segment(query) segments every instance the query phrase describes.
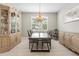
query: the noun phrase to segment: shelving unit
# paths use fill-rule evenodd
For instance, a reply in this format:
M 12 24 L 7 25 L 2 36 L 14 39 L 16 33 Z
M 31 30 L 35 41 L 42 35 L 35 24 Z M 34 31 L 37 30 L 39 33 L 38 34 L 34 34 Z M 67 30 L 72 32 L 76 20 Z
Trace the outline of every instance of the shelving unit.
M 0 5 L 0 52 L 4 52 L 8 51 L 14 47 L 19 43 L 21 42 L 21 31 L 20 33 L 21 26 L 21 22 L 20 24 L 21 18 L 21 13 L 16 9 L 9 6 L 4 5 Z
M 0 27 L 1 31 L 0 29 L 0 34 L 4 34 L 8 33 L 8 23 L 9 11 L 9 7 L 0 5 Z

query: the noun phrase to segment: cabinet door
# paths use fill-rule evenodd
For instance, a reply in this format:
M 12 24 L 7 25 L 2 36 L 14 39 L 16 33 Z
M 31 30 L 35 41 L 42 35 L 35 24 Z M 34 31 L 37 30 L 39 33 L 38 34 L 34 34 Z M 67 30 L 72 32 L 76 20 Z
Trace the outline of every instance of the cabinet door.
M 9 45 L 10 41 L 9 43 L 9 37 L 3 37 L 2 42 L 2 48 L 9 48 L 10 44 Z
M 2 39 L 0 37 L 0 48 L 2 48 L 2 44 L 1 41 Z
M 17 33 L 16 35 L 17 39 L 16 37 L 17 40 L 17 43 L 21 42 L 21 33 Z
M 15 42 L 15 38 L 13 34 L 10 39 L 10 43 L 12 48 L 14 46 L 16 41 Z

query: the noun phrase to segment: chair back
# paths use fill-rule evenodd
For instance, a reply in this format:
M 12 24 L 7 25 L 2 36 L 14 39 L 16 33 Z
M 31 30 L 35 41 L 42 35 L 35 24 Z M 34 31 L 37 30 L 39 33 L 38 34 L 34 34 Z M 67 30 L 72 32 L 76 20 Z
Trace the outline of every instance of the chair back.
M 30 31 L 27 30 L 28 35 L 30 38 L 31 34 Z
M 32 33 L 32 30 L 29 31 L 32 36 L 33 31 Z

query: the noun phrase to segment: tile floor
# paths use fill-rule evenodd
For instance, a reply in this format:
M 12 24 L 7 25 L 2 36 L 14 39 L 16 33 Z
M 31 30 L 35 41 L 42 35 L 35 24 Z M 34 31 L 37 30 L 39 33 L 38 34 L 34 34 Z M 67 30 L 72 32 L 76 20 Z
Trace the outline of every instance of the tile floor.
M 0 53 L 0 56 L 77 56 L 77 54 L 76 54 L 63 46 L 63 45 L 60 44 L 59 41 L 52 40 L 52 47 L 50 52 L 30 52 L 29 48 L 28 41 L 27 37 L 23 37 L 22 40 L 22 42 L 15 47 L 9 51 L 4 53 Z

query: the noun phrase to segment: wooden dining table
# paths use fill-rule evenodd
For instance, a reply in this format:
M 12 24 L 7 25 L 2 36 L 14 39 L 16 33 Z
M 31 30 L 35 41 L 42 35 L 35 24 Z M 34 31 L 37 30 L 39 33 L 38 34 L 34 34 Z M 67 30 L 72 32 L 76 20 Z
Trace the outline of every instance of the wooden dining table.
M 33 49 L 33 44 L 32 44 L 31 51 L 43 51 L 44 52 L 44 51 L 50 51 L 50 49 L 48 45 L 47 49 L 46 48 L 44 49 L 43 47 L 43 43 L 45 43 L 48 44 L 48 42 L 51 44 L 51 38 L 50 35 L 47 32 L 34 32 L 34 33 L 32 33 L 31 37 L 29 37 L 29 40 L 32 40 L 33 41 L 33 43 L 37 41 L 37 44 L 36 44 L 37 45 L 35 50 Z M 41 45 L 42 48 L 39 49 L 39 45 Z M 39 42 L 42 42 L 39 44 Z M 51 47 L 51 45 L 50 46 Z M 46 49 L 46 50 L 45 49 Z

